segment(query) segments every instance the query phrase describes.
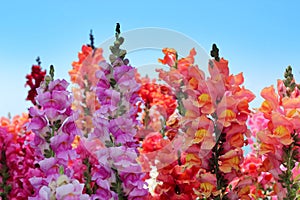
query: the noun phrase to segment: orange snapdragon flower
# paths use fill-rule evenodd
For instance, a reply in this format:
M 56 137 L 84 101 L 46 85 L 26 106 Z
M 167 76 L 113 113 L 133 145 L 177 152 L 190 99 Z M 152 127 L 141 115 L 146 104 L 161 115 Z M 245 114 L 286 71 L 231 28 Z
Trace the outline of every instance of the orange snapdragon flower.
M 158 59 L 159 62 L 165 65 L 166 64 L 170 66 L 170 67 L 174 67 L 178 56 L 176 50 L 172 48 L 164 48 L 162 51 L 165 55 L 163 59 Z
M 199 177 L 200 185 L 195 192 L 198 196 L 198 197 L 203 198 L 209 198 L 211 196 L 215 196 L 219 193 L 218 192 L 216 189 L 216 181 L 217 181 L 215 176 L 214 175 L 209 173 L 204 173 L 206 174 L 200 174 Z
M 233 169 L 237 171 L 240 169 L 239 165 L 241 164 L 242 160 L 241 161 L 241 156 L 243 153 L 241 149 L 236 149 L 238 150 L 231 150 L 220 157 L 220 170 L 225 173 L 230 173 L 232 170 Z
M 194 63 L 194 57 L 196 54 L 195 48 L 191 49 L 190 54 L 186 57 L 182 58 L 178 60 L 178 54 L 176 50 L 172 48 L 164 48 L 162 51 L 165 55 L 163 59 L 158 59 L 159 62 L 165 65 L 166 64 L 171 67 L 175 67 L 176 68 L 182 73 L 186 73 L 188 69 L 188 67 L 192 66 Z
M 26 113 L 22 113 L 22 115 L 17 115 L 15 116 L 11 119 L 9 119 L 5 117 L 1 117 L 0 120 L 0 126 L 3 127 L 7 128 L 8 132 L 12 134 L 13 134 L 15 139 L 17 138 L 17 134 L 23 134 L 27 133 L 23 131 L 27 131 L 24 128 L 25 124 L 29 121 L 28 114 Z
M 83 131 L 85 135 L 91 132 L 93 128 L 92 119 L 93 112 L 98 109 L 100 106 L 95 93 L 92 88 L 97 86 L 98 80 L 96 77 L 96 71 L 100 69 L 99 62 L 104 61 L 104 58 L 102 54 L 103 50 L 100 48 L 93 49 L 86 45 L 82 45 L 82 51 L 78 53 L 78 61 L 74 61 L 72 64 L 72 68 L 69 72 L 70 77 L 72 83 L 76 84 L 77 87 L 73 87 L 72 91 L 74 95 L 74 100 L 72 104 L 72 109 L 79 111 L 79 117 L 76 121 L 77 126 Z

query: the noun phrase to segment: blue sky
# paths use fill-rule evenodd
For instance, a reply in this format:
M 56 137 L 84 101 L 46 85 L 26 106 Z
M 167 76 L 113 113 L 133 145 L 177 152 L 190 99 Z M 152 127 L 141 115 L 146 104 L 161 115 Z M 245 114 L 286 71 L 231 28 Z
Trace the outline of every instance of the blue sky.
M 0 81 L 1 85 L 0 90 L 1 97 L 0 116 L 6 116 L 9 111 L 14 115 L 25 111 L 30 104 L 25 102 L 27 89 L 24 88 L 25 78 L 37 56 L 41 56 L 43 68 L 48 68 L 50 64 L 54 64 L 56 71 L 56 77 L 69 79 L 67 72 L 71 67 L 71 62 L 77 59 L 77 53 L 80 49 L 81 45 L 89 42 L 88 35 L 91 28 L 94 32 L 96 45 L 113 36 L 115 23 L 120 21 L 122 32 L 134 29 L 148 27 L 157 27 L 171 29 L 183 33 L 199 43 L 206 51 L 210 50 L 212 43 L 216 43 L 220 49 L 220 55 L 229 60 L 231 72 L 235 74 L 240 72 L 244 73 L 246 87 L 252 90 L 258 97 L 253 106 L 257 106 L 261 101 L 259 93 L 262 88 L 276 83 L 277 79 L 282 77 L 284 70 L 288 65 L 292 65 L 296 81 L 300 74 L 300 61 L 298 57 L 300 49 L 299 3 L 290 1 L 209 1 L 107 1 L 84 1 L 66 0 L 64 1 L 11 1 L 1 2 L 0 11 Z M 144 54 L 131 54 L 131 63 L 144 63 L 147 59 L 147 52 Z

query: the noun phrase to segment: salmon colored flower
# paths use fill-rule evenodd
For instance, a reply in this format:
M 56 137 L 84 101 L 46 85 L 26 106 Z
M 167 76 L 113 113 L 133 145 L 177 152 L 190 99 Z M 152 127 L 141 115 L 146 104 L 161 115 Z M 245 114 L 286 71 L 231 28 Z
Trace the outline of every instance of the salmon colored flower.
M 242 133 L 238 133 L 234 135 L 233 135 L 230 140 L 229 142 L 232 147 L 240 147 L 240 148 L 244 146 L 244 137 Z
M 243 153 L 242 148 L 246 142 L 244 137 L 250 137 L 246 122 L 251 112 L 249 108 L 249 104 L 255 97 L 253 93 L 242 86 L 244 79 L 243 74 L 229 75 L 228 61 L 222 58 L 218 61 L 214 60 L 210 60 L 209 70 L 210 76 L 206 78 L 203 72 L 194 63 L 194 57 L 196 53 L 194 49 L 190 50 L 190 54 L 187 58 L 178 59 L 177 52 L 173 49 L 164 49 L 165 58 L 159 61 L 170 66 L 169 71 L 157 70 L 160 78 L 166 82 L 177 93 L 178 109 L 181 116 L 179 123 L 179 127 L 184 134 L 187 148 L 185 153 L 186 159 L 179 163 L 194 170 L 196 174 L 198 173 L 197 181 L 200 181 L 200 185 L 193 192 L 200 198 L 213 198 L 225 195 L 225 190 L 229 183 L 237 176 L 241 176 L 241 170 L 240 166 L 243 161 Z M 247 196 L 249 189 L 246 185 L 240 192 L 240 196 Z M 206 179 L 204 174 L 209 174 L 209 180 Z M 160 187 L 160 191 L 170 189 Z M 169 184 L 163 184 L 167 188 Z
M 198 104 L 201 109 L 202 114 L 203 113 L 210 114 L 214 112 L 215 110 L 214 106 L 212 102 L 212 100 L 209 94 L 205 93 L 203 93 L 199 95 L 198 100 Z
M 82 51 L 78 53 L 78 55 L 79 61 L 75 61 L 72 63 L 73 69 L 69 71 L 69 74 L 71 78 L 71 82 L 73 82 L 74 83 L 79 81 L 80 79 L 80 71 L 83 63 L 88 56 L 91 55 L 92 51 L 92 48 L 86 45 L 83 45 L 82 47 Z
M 220 157 L 221 164 L 220 166 L 220 170 L 225 173 L 228 173 L 234 170 L 238 171 L 240 169 L 239 165 L 241 164 L 242 160 L 241 161 L 242 150 L 238 150 L 236 151 L 232 150 L 228 152 Z
M 219 118 L 220 121 L 223 122 L 225 127 L 228 127 L 231 123 L 229 122 L 232 122 L 236 120 L 236 114 L 233 110 L 227 109 L 225 110 L 224 110 L 220 113 Z
M 223 58 L 222 57 L 219 61 L 213 60 L 211 60 L 211 64 L 208 69 L 209 69 L 209 74 L 210 72 L 211 77 L 217 77 L 221 75 L 222 76 L 226 78 L 229 76 L 229 73 L 228 60 L 226 60 Z
M 185 155 L 185 166 L 190 167 L 195 167 L 193 166 L 200 167 L 201 165 L 201 159 L 196 155 L 192 153 L 189 153 Z
M 194 57 L 196 54 L 196 52 L 194 48 L 190 50 L 190 54 L 186 57 L 179 59 L 177 65 L 178 70 L 183 74 L 187 74 L 189 69 L 189 67 L 191 67 L 194 63 Z
M 266 177 L 265 182 L 270 179 L 270 174 L 274 179 L 274 184 L 272 187 L 273 193 L 280 199 L 292 199 L 296 198 L 296 189 L 295 185 L 296 183 L 292 175 L 292 171 L 294 170 L 296 161 L 298 161 L 299 147 L 297 143 L 299 139 L 299 105 L 300 102 L 298 85 L 296 84 L 290 67 L 287 67 L 285 74 L 285 80 L 277 80 L 277 92 L 273 86 L 267 87 L 262 90 L 261 95 L 265 100 L 258 111 L 259 114 L 259 111 L 264 119 L 264 126 L 257 125 L 256 132 L 257 140 L 259 148 L 257 149 L 260 156 L 262 156 L 263 160 L 261 168 L 261 172 L 268 173 Z
M 277 94 L 276 95 L 275 90 L 273 86 L 268 87 L 264 88 L 261 92 L 261 96 L 267 101 L 268 107 L 269 105 L 272 109 L 273 110 L 277 110 L 278 108 L 279 103 L 278 102 L 279 98 Z
M 243 163 L 242 164 L 242 169 L 243 173 L 247 173 L 247 175 L 249 175 L 253 177 L 258 177 L 259 173 L 259 169 L 262 162 L 262 159 L 251 152 L 245 158 Z
M 194 137 L 193 143 L 199 143 L 204 141 L 202 140 L 206 137 L 204 136 L 207 136 L 208 132 L 206 129 L 202 128 L 198 130 L 197 130 L 195 134 L 195 139 Z
M 165 65 L 166 64 L 170 66 L 170 67 L 174 67 L 177 59 L 177 53 L 175 49 L 171 48 L 165 48 L 162 50 L 165 55 L 163 59 L 158 59 L 158 61 Z
M 218 191 L 216 191 L 216 179 L 214 175 L 209 173 L 204 173 L 206 174 L 200 174 L 199 178 L 200 184 L 198 189 L 197 187 L 195 193 L 197 194 L 199 198 L 208 198 L 212 196 L 216 196 L 218 193 Z
M 82 46 L 82 51 L 78 53 L 78 61 L 74 61 L 72 64 L 72 68 L 69 72 L 70 77 L 73 84 L 77 85 L 71 89 L 74 95 L 74 99 L 72 103 L 72 109 L 77 110 L 79 114 L 79 117 L 76 121 L 77 125 L 86 137 L 92 131 L 94 127 L 92 121 L 92 116 L 95 111 L 100 107 L 99 102 L 95 99 L 97 99 L 95 92 L 93 89 L 97 84 L 99 80 L 96 76 L 96 71 L 100 69 L 99 63 L 105 60 L 102 55 L 103 51 L 101 48 L 97 48 L 93 49 L 92 47 L 85 45 Z

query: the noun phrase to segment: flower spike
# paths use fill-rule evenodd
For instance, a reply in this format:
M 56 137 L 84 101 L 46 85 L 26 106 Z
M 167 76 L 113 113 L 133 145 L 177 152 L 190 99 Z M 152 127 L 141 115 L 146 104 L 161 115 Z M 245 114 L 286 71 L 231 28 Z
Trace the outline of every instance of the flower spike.
M 216 44 L 213 44 L 212 47 L 211 53 L 210 51 L 211 56 L 215 58 L 215 60 L 219 62 L 220 58 L 219 57 L 219 49 L 218 49 Z

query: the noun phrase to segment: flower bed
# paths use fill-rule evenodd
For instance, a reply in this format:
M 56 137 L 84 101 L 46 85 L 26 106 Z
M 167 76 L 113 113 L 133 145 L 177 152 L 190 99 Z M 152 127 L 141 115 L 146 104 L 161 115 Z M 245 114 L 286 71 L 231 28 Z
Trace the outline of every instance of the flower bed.
M 168 68 L 156 70 L 159 80 L 141 76 L 138 70 L 132 66 L 126 57 L 127 51 L 121 48 L 124 40 L 117 26 L 114 44 L 110 47 L 111 53 L 108 59 L 103 57 L 103 49 L 95 47 L 92 34 L 90 45 L 82 45 L 82 50 L 78 55 L 79 60 L 72 63 L 72 68 L 69 72 L 70 82 L 63 79 L 57 79 L 52 65 L 48 74 L 43 70 L 39 58 L 27 77 L 26 86 L 30 87 L 27 98 L 32 104 L 27 113 L 11 118 L 1 117 L 0 122 L 0 198 L 4 200 L 9 199 L 81 199 L 119 200 L 158 199 L 186 200 L 195 199 L 284 199 L 289 200 L 299 198 L 299 174 L 300 86 L 295 83 L 291 67 L 287 67 L 283 80 L 278 80 L 277 90 L 272 86 L 264 88 L 260 93 L 264 100 L 260 108 L 251 110 L 248 105 L 256 96 L 243 85 L 244 79 L 243 72 L 236 75 L 231 74 L 228 65 L 228 61 L 220 57 L 218 47 L 214 44 L 211 51 L 211 58 L 207 64 L 209 74 L 205 74 L 195 62 L 196 51 L 192 48 L 187 57 L 180 57 L 174 48 L 162 48 L 163 56 L 159 61 Z M 250 147 L 250 151 L 245 154 L 244 147 Z M 70 90 L 69 83 L 74 85 Z

